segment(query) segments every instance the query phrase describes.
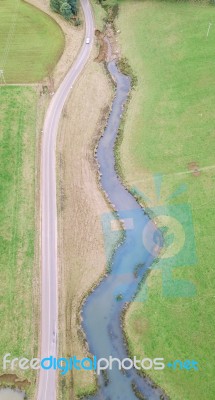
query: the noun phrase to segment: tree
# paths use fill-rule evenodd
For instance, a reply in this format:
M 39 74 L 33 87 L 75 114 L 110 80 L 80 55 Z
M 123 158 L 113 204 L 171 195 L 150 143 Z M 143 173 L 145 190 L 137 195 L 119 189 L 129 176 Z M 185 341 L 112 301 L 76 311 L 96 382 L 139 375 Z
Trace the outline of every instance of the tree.
M 71 10 L 73 15 L 77 15 L 77 0 L 67 0 L 71 8 Z
M 77 0 L 50 0 L 50 5 L 52 10 L 56 12 L 61 14 L 64 18 L 68 20 L 70 19 L 72 15 L 77 15 L 78 9 L 77 4 Z
M 50 5 L 52 10 L 56 12 L 60 12 L 60 10 L 61 2 L 58 0 L 50 0 Z
M 72 14 L 71 6 L 65 1 L 64 1 L 61 6 L 60 8 L 60 12 L 63 17 L 68 20 L 71 18 Z

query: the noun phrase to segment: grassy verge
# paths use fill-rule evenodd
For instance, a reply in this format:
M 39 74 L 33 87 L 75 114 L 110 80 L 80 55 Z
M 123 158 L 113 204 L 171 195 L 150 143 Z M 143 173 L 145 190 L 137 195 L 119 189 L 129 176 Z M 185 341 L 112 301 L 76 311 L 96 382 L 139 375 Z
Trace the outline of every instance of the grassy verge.
M 106 13 L 105 11 L 98 2 L 97 0 L 91 0 L 91 5 L 92 3 L 94 17 L 95 19 L 96 29 L 98 29 L 102 31 L 104 27 L 106 15 Z
M 37 354 L 35 346 L 36 341 L 35 332 L 34 310 L 33 288 L 34 254 L 35 226 L 35 183 L 34 179 L 35 173 L 35 132 L 37 96 L 34 89 L 23 87 L 5 87 L 0 88 L 0 102 L 2 106 L 0 112 L 1 125 L 0 136 L 1 151 L 0 156 L 0 184 L 1 188 L 0 195 L 1 220 L 0 229 L 1 273 L 1 308 L 0 355 L 11 353 L 11 357 L 26 357 L 30 359 Z M 34 381 L 33 372 L 27 371 L 24 376 Z M 16 371 L 19 377 L 24 371 Z M 0 373 L 2 373 L 2 365 L 0 365 Z
M 94 49 L 91 60 L 88 64 L 83 74 L 75 86 L 73 92 L 65 106 L 60 126 L 60 134 L 58 140 L 58 204 L 60 257 L 59 276 L 61 285 L 64 289 L 59 300 L 59 344 L 59 354 L 66 356 L 76 355 L 78 359 L 86 357 L 88 353 L 85 341 L 80 326 L 80 311 L 83 299 L 91 290 L 106 271 L 106 256 L 104 248 L 102 227 L 101 223 L 102 215 L 110 211 L 108 205 L 99 189 L 96 164 L 93 156 L 95 146 L 104 128 L 112 98 L 112 88 L 102 67 L 93 61 L 98 52 Z M 74 371 L 59 379 L 59 399 L 67 400 L 81 398 L 92 393 L 96 390 L 96 383 L 94 375 L 89 371 Z M 87 85 L 87 94 L 83 100 L 83 91 Z
M 170 215 L 174 207 L 173 217 L 180 222 L 180 213 L 185 211 L 185 243 L 178 254 L 156 264 L 147 281 L 147 299 L 145 285 L 140 295 L 144 296 L 145 301 L 134 302 L 130 308 L 125 320 L 130 350 L 134 355 L 140 356 L 144 354 L 151 358 L 162 357 L 167 361 L 194 359 L 199 362 L 199 371 L 175 371 L 167 368 L 163 371 L 151 371 L 152 378 L 165 389 L 173 400 L 204 398 L 213 399 L 215 391 L 213 376 L 213 334 L 210 327 L 214 324 L 214 302 L 211 298 L 213 288 L 214 196 L 215 171 L 214 166 L 214 128 L 215 72 L 213 68 L 215 31 L 212 27 L 207 37 L 209 22 L 215 22 L 215 8 L 205 3 L 162 1 L 120 1 L 120 10 L 118 24 L 123 55 L 127 57 L 134 73 L 138 79 L 138 84 L 130 103 L 124 129 L 124 137 L 121 147 L 121 161 L 123 173 L 130 186 L 141 192 L 143 201 L 147 199 L 149 207 L 159 216 L 165 212 Z M 192 235 L 196 245 L 188 248 L 190 241 Z M 188 209 L 193 213 L 191 219 Z M 175 191 L 178 196 L 171 196 Z M 177 230 L 171 234 L 178 234 Z
M 63 50 L 64 44 L 64 37 L 60 28 L 51 18 L 34 7 L 20 0 L 2 0 L 0 10 L 0 69 L 4 69 L 4 75 L 7 83 L 26 83 L 37 82 L 49 74 L 57 62 Z M 52 39 L 50 42 L 50 36 Z

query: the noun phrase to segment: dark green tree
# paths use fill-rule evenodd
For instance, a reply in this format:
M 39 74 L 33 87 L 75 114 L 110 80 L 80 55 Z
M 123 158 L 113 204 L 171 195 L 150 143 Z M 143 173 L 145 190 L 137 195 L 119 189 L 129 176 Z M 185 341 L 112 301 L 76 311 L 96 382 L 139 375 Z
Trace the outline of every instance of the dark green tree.
M 50 0 L 50 5 L 52 10 L 56 12 L 61 14 L 64 18 L 68 20 L 70 19 L 72 15 L 77 15 L 78 9 L 78 8 L 77 4 L 78 0 Z
M 60 7 L 60 12 L 63 17 L 67 20 L 69 20 L 71 17 L 73 13 L 72 12 L 71 7 L 68 3 L 67 1 L 64 1 Z
M 73 15 L 77 15 L 77 10 L 78 12 L 77 7 L 77 0 L 67 0 L 71 8 L 72 13 Z
M 56 12 L 60 12 L 60 10 L 61 2 L 58 0 L 50 0 L 50 5 L 52 10 Z

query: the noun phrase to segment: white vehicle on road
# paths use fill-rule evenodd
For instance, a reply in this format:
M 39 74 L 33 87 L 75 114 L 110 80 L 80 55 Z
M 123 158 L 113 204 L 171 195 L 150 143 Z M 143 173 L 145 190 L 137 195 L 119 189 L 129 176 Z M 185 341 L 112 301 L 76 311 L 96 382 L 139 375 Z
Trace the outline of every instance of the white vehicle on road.
M 90 37 L 87 37 L 86 40 L 86 44 L 89 44 L 90 42 Z

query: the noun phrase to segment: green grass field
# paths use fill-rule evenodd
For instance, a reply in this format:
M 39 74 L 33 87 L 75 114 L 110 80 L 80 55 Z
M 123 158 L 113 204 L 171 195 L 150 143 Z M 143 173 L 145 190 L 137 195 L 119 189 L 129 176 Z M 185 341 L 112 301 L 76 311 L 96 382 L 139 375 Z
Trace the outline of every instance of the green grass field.
M 148 294 L 144 301 L 137 301 L 133 303 L 126 317 L 126 326 L 130 350 L 135 356 L 164 357 L 166 361 L 193 359 L 199 362 L 199 371 L 173 371 L 167 368 L 163 371 L 150 372 L 155 382 L 161 385 L 173 400 L 215 399 L 214 367 L 214 336 L 213 329 L 215 325 L 214 312 L 214 233 L 215 211 L 214 207 L 215 185 L 215 168 L 214 164 L 215 142 L 215 122 L 214 115 L 215 93 L 215 7 L 199 3 L 168 1 L 120 1 L 120 13 L 116 26 L 121 30 L 120 39 L 123 54 L 128 58 L 134 72 L 138 78 L 138 85 L 129 104 L 121 150 L 121 162 L 124 175 L 129 185 L 142 193 L 142 199 L 148 197 L 147 203 L 158 216 L 165 210 L 171 211 L 170 205 L 174 205 L 176 209 L 183 210 L 182 204 L 192 211 L 192 218 L 188 222 L 188 211 L 185 211 L 185 224 L 189 225 L 188 236 L 185 240 L 189 247 L 190 236 L 194 235 L 195 242 L 194 251 L 187 250 L 188 257 L 183 257 L 183 247 L 178 257 L 160 261 L 152 271 L 147 281 Z M 195 167 L 200 169 L 199 174 L 192 173 Z M 207 37 L 209 23 L 213 24 Z M 152 208 L 160 205 L 160 211 Z M 175 191 L 178 196 L 170 197 Z M 141 294 L 146 290 L 144 285 Z
M 0 209 L 1 218 L 0 231 L 1 275 L 0 312 L 1 319 L 0 342 L 0 351 L 1 359 L 4 354 L 9 353 L 13 356 L 31 358 L 35 352 L 35 335 L 33 315 L 34 306 L 33 289 L 34 253 L 35 225 L 35 159 L 36 113 L 37 94 L 32 88 L 10 86 L 12 87 L 0 87 L 0 101 L 1 105 L 0 114 L 1 125 L 0 136 Z M 2 365 L 0 365 L 0 374 L 2 371 Z
M 21 0 L 1 0 L 0 13 L 0 69 L 4 70 L 5 79 L 7 83 L 28 83 L 40 81 L 51 72 L 59 58 L 63 50 L 64 44 L 64 37 L 62 32 L 58 25 L 48 16 Z

